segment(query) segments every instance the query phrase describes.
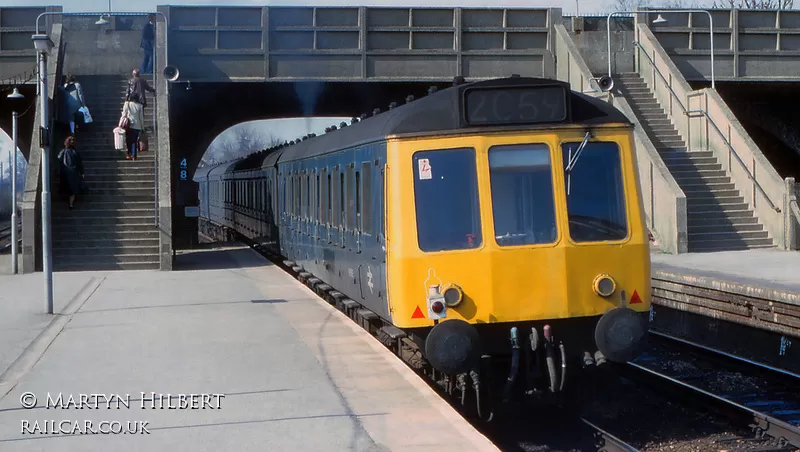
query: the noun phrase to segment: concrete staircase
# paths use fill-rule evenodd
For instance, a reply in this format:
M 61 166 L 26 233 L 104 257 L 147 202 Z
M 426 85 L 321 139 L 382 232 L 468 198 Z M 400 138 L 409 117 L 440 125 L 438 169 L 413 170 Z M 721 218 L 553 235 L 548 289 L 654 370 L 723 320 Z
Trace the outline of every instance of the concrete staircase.
M 124 151 L 114 150 L 113 131 L 119 121 L 128 78 L 121 76 L 77 76 L 94 121 L 83 129 L 76 131 L 77 149 L 83 160 L 88 193 L 77 197 L 74 210 L 69 210 L 66 197 L 58 194 L 58 163 L 53 171 L 52 190 L 53 268 L 57 271 L 83 270 L 148 269 L 159 269 L 159 235 L 155 223 L 155 170 L 153 120 L 155 99 L 153 93 L 147 93 L 148 105 L 144 112 L 149 140 L 149 150 L 139 155 L 136 161 L 126 160 Z M 56 154 L 63 144 L 63 140 L 54 150 Z
M 640 123 L 678 184 L 687 197 L 688 252 L 737 250 L 774 247 L 773 241 L 758 220 L 712 151 L 695 151 L 687 149 L 686 143 L 672 124 L 665 112 L 641 77 L 635 73 L 614 76 L 618 87 L 630 104 Z

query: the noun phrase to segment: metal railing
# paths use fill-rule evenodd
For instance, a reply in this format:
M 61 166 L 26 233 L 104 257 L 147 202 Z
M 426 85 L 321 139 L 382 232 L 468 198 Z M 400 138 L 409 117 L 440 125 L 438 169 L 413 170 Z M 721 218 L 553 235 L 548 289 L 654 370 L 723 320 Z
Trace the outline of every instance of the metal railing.
M 681 101 L 679 96 L 674 92 L 666 78 L 657 66 L 644 47 L 636 41 L 632 43 L 640 50 L 639 54 L 644 55 L 653 69 L 653 72 L 658 75 L 671 94 L 677 101 L 687 118 L 698 117 L 704 116 L 709 124 L 713 126 L 714 129 L 727 147 L 730 153 L 744 170 L 750 180 L 766 200 L 772 209 L 779 213 L 782 210 L 774 203 L 761 186 L 726 137 L 706 110 L 688 110 Z M 699 95 L 703 93 L 689 93 L 686 97 L 693 97 Z M 687 147 L 691 142 L 691 134 L 687 139 Z M 691 133 L 691 126 L 686 129 Z

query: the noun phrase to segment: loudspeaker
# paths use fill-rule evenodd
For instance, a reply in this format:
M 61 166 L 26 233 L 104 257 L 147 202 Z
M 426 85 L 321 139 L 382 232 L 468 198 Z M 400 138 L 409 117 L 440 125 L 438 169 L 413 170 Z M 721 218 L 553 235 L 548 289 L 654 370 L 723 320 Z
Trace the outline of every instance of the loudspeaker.
M 163 74 L 166 79 L 170 81 L 176 81 L 179 77 L 179 72 L 177 68 L 173 66 L 166 66 L 163 71 Z
M 614 82 L 612 78 L 606 75 L 599 78 L 597 82 L 600 89 L 604 92 L 610 91 L 614 86 Z

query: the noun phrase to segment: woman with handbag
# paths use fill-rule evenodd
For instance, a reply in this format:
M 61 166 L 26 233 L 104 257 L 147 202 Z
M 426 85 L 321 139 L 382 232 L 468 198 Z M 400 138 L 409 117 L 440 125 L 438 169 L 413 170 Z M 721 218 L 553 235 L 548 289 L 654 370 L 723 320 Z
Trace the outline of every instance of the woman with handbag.
M 82 160 L 75 147 L 75 136 L 68 136 L 64 143 L 64 147 L 57 156 L 60 164 L 60 181 L 63 192 L 69 195 L 69 208 L 73 210 L 75 198 L 77 194 L 81 194 L 85 191 L 84 170 Z
M 137 156 L 139 132 L 143 129 L 144 123 L 142 105 L 127 98 L 124 103 L 122 113 L 118 127 L 125 129 L 126 147 L 126 158 L 136 161 Z
M 66 83 L 61 88 L 61 105 L 59 113 L 60 121 L 65 124 L 69 124 L 70 130 L 70 134 L 75 134 L 76 125 L 76 121 L 84 116 L 80 109 L 85 108 L 85 101 L 81 85 L 73 75 L 66 76 Z

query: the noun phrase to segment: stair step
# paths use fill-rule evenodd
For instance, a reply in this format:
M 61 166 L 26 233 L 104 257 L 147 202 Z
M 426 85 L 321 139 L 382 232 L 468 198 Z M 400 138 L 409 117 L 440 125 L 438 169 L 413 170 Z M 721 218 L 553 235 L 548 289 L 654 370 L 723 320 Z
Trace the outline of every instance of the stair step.
M 693 224 L 691 225 L 687 224 L 689 237 L 691 237 L 695 234 L 713 234 L 733 232 L 737 233 L 742 232 L 752 232 L 763 231 L 763 225 L 757 223 L 745 224 L 718 224 Z
M 726 210 L 720 209 L 694 209 L 686 213 L 686 222 L 690 224 L 704 224 L 707 222 L 728 222 L 737 224 L 751 222 L 758 222 L 758 218 L 755 217 L 750 209 L 730 209 Z
M 155 224 L 154 215 L 148 216 L 115 216 L 82 216 L 67 218 L 59 218 L 59 224 L 83 228 L 93 227 L 100 228 L 116 228 L 139 227 L 155 228 Z
M 99 262 L 95 262 L 83 263 L 79 262 L 63 264 L 55 264 L 54 269 L 59 272 L 82 271 L 127 271 L 150 270 L 156 270 L 160 269 L 160 262 L 157 260 L 150 260 L 146 262 L 129 263 L 127 262 L 111 262 L 107 263 Z M 156 255 L 154 259 L 158 257 Z
M 704 242 L 722 241 L 740 239 L 763 239 L 768 238 L 768 231 L 754 231 L 738 232 L 730 230 L 726 232 L 697 233 L 693 232 L 689 232 L 688 235 L 689 240 Z
M 722 170 L 722 165 L 718 163 L 697 163 L 690 161 L 671 161 L 667 164 L 671 173 L 675 174 L 679 173 L 696 172 L 719 171 Z
M 96 254 L 88 261 L 84 255 L 58 254 L 54 249 L 54 257 L 59 258 L 53 260 L 55 265 L 64 268 L 80 267 L 83 268 L 95 269 L 108 268 L 104 266 L 118 264 L 159 264 L 160 261 L 158 253 L 120 254 L 109 253 L 107 254 Z
M 717 157 L 697 157 L 682 155 L 672 155 L 668 156 L 662 156 L 662 160 L 669 166 L 672 165 L 676 166 L 697 164 L 699 165 L 708 164 L 714 164 L 718 162 Z
M 152 222 L 155 210 L 152 202 L 150 208 L 107 208 L 84 209 L 83 206 L 91 203 L 86 201 L 82 202 L 78 200 L 74 210 L 63 212 L 64 215 L 58 219 L 60 221 L 68 218 L 103 217 L 148 217 Z
M 720 197 L 716 198 L 712 197 L 699 198 L 691 197 L 687 199 L 687 206 L 694 207 L 704 205 L 717 205 L 721 206 L 734 205 L 745 205 L 743 196 L 736 196 L 734 197 Z
M 749 211 L 749 206 L 745 203 L 724 203 L 726 204 L 710 203 L 704 204 L 692 203 L 691 200 L 687 200 L 687 213 L 695 215 L 701 213 L 705 214 L 709 212 L 723 212 L 727 214 L 734 212 Z
M 696 171 L 690 171 L 672 172 L 673 176 L 680 185 L 682 180 L 693 180 L 724 177 L 728 175 L 726 172 L 721 170 L 717 171 L 705 171 L 701 172 L 694 170 Z
M 698 188 L 693 190 L 683 189 L 683 191 L 690 200 L 705 199 L 735 198 L 740 196 L 739 191 L 735 189 L 721 190 L 709 190 L 707 189 L 703 190 Z
M 128 248 L 159 247 L 159 240 L 157 232 L 155 238 L 151 237 L 115 237 L 108 235 L 98 235 L 94 237 L 83 235 L 76 235 L 54 234 L 53 241 L 53 245 L 54 249 L 84 249 L 111 248 L 119 250 L 122 254 Z
M 743 250 L 757 248 L 771 248 L 775 246 L 772 240 L 768 238 L 764 239 L 744 239 L 734 238 L 736 239 L 723 240 L 690 242 L 688 247 L 690 252 L 705 251 L 728 251 Z
M 149 221 L 144 224 L 134 224 L 100 223 L 94 224 L 88 223 L 89 227 L 79 227 L 80 223 L 61 223 L 53 225 L 53 231 L 61 231 L 66 235 L 71 235 L 85 237 L 92 237 L 97 236 L 101 237 L 124 238 L 133 235 L 144 238 L 159 238 L 159 232 L 154 224 L 153 219 L 149 217 Z
M 64 247 L 53 247 L 54 256 L 83 256 L 93 260 L 97 257 L 105 255 L 121 256 L 124 255 L 157 255 L 159 249 L 158 244 L 145 246 L 135 245 L 127 246 L 120 241 L 104 242 L 104 246 L 82 247 L 78 246 Z
M 109 168 L 110 169 L 147 169 L 151 171 L 155 171 L 155 163 L 154 159 L 131 161 L 123 158 L 121 159 L 100 159 L 91 161 L 91 168 L 88 168 L 89 165 L 85 164 L 86 170 L 89 171 L 90 169 L 97 170 Z M 120 154 L 124 156 L 124 152 Z

